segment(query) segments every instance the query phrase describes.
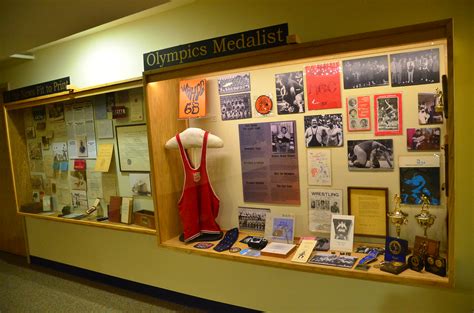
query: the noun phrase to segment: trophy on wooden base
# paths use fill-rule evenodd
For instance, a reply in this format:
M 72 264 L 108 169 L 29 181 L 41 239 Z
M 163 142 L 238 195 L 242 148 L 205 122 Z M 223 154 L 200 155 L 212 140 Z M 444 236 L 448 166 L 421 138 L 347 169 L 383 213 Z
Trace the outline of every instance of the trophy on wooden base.
M 418 224 L 424 229 L 424 237 L 427 237 L 427 229 L 431 227 L 434 223 L 436 218 L 436 216 L 430 213 L 429 208 L 430 202 L 427 196 L 423 194 L 421 197 L 423 202 L 421 211 L 419 214 L 415 215 L 415 219 L 416 219 Z
M 385 251 L 385 262 L 397 262 L 393 265 L 397 267 L 399 263 L 405 264 L 406 260 L 406 256 L 408 252 L 408 241 L 400 238 L 400 234 L 401 226 L 408 222 L 407 218 L 408 214 L 404 212 L 400 209 L 400 204 L 401 200 L 399 195 L 397 193 L 394 197 L 395 206 L 393 211 L 387 214 L 390 222 L 396 226 L 397 237 L 387 236 L 386 240 Z

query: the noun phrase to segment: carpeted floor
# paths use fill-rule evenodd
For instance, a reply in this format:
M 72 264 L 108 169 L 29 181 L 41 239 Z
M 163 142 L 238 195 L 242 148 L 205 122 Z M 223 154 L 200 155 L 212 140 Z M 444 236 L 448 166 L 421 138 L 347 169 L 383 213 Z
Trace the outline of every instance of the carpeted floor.
M 20 257 L 0 252 L 0 313 L 19 312 L 46 312 L 50 313 L 59 312 L 181 312 L 208 312 L 200 308 L 196 308 L 149 296 L 94 281 L 83 279 L 77 276 L 36 265 L 28 265 L 25 258 Z

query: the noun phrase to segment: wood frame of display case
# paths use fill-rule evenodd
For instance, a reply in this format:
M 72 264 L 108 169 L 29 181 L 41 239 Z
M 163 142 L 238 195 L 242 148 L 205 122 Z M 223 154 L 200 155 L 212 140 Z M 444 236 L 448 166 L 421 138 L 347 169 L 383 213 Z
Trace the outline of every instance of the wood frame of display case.
M 165 144 L 167 140 L 186 128 L 187 122 L 178 119 L 179 78 L 213 74 L 255 66 L 294 61 L 299 59 L 396 46 L 443 39 L 447 41 L 447 73 L 449 78 L 449 118 L 447 122 L 448 139 L 454 138 L 453 105 L 453 58 L 452 20 L 443 20 L 433 22 L 329 39 L 262 50 L 148 71 L 144 73 L 145 92 L 147 105 L 147 113 L 151 120 L 156 115 L 162 122 L 148 123 L 152 172 L 155 201 L 158 242 L 162 246 L 190 253 L 243 262 L 289 269 L 348 277 L 406 284 L 452 287 L 454 283 L 454 213 L 454 189 L 450 188 L 447 206 L 449 223 L 448 228 L 448 257 L 449 277 L 440 277 L 430 273 L 420 273 L 412 271 L 406 271 L 397 276 L 372 268 L 367 272 L 307 264 L 301 264 L 290 262 L 291 257 L 285 258 L 262 256 L 258 258 L 247 257 L 228 252 L 218 253 L 212 250 L 200 250 L 184 244 L 177 239 L 182 229 L 179 220 L 177 203 L 182 187 L 183 175 L 178 151 L 165 150 Z M 454 185 L 454 147 L 453 140 L 449 140 L 449 151 L 446 151 L 446 159 L 449 164 L 449 175 L 445 178 L 449 187 Z M 237 246 L 243 246 L 238 242 Z
M 27 157 L 27 150 L 25 137 L 23 116 L 19 110 L 32 107 L 65 101 L 83 98 L 106 93 L 113 92 L 135 88 L 143 88 L 143 82 L 142 78 L 135 78 L 117 82 L 105 84 L 88 88 L 67 91 L 50 95 L 12 102 L 3 104 L 3 109 L 6 123 L 7 143 L 8 141 L 11 170 L 11 174 L 13 178 L 13 187 L 17 213 L 22 216 L 67 223 L 89 226 L 154 235 L 156 230 L 143 227 L 136 225 L 131 225 L 101 221 L 83 219 L 81 220 L 67 219 L 53 215 L 46 215 L 20 212 L 21 203 L 31 202 L 31 190 L 29 174 L 30 173 Z

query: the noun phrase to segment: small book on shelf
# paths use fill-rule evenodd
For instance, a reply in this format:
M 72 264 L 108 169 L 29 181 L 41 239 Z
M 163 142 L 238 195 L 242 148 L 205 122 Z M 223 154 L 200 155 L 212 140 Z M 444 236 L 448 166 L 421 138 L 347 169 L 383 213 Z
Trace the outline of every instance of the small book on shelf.
M 261 250 L 261 254 L 265 256 L 285 257 L 289 255 L 296 247 L 296 245 L 295 244 L 291 244 L 275 242 L 270 242 L 265 248 Z
M 108 220 L 111 222 L 121 223 L 121 213 L 122 197 L 118 196 L 111 196 L 110 198 L 110 202 L 108 208 Z

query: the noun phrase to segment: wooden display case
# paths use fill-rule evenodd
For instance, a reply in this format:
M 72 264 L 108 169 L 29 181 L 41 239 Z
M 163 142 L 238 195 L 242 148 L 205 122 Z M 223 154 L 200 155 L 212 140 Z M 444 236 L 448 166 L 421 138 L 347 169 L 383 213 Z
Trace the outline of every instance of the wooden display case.
M 219 77 L 232 73 L 252 72 L 252 79 L 263 80 L 257 73 L 275 73 L 275 67 L 281 72 L 292 70 L 296 63 L 304 71 L 304 65 L 354 58 L 360 56 L 386 54 L 419 49 L 427 49 L 432 45 L 440 46 L 443 52 L 444 72 L 449 78 L 453 77 L 451 20 L 435 22 L 293 45 L 224 57 L 154 70 L 143 73 L 146 86 L 147 114 L 154 123 L 149 123 L 150 152 L 152 165 L 154 197 L 158 230 L 157 234 L 160 245 L 185 252 L 249 263 L 348 277 L 406 284 L 417 284 L 449 287 L 453 285 L 454 264 L 453 251 L 454 219 L 453 158 L 454 146 L 451 140 L 454 128 L 453 93 L 449 92 L 448 116 L 443 129 L 445 136 L 443 144 L 450 149 L 444 151 L 445 164 L 442 164 L 443 190 L 443 198 L 447 237 L 444 241 L 449 270 L 449 277 L 441 277 L 425 272 L 420 273 L 408 270 L 397 276 L 383 272 L 373 267 L 367 272 L 308 264 L 291 263 L 292 254 L 286 259 L 265 256 L 254 258 L 227 252 L 219 253 L 212 250 L 199 250 L 178 240 L 182 230 L 178 213 L 177 203 L 182 191 L 183 174 L 179 151 L 165 149 L 166 141 L 190 126 L 204 128 L 219 136 L 231 128 L 231 132 L 223 137 L 226 146 L 238 147 L 239 143 L 237 128 L 239 123 L 255 123 L 285 120 L 289 118 L 275 113 L 272 117 L 232 121 L 221 121 L 217 97 L 208 98 L 208 117 L 197 120 L 178 120 L 179 80 L 202 78 L 210 79 L 213 83 Z M 225 158 L 216 157 L 211 160 L 220 167 L 216 170 L 209 169 L 214 187 L 224 195 L 221 201 L 221 211 L 218 220 L 225 230 L 235 227 L 237 206 L 266 206 L 265 204 L 245 203 L 241 195 L 240 160 L 233 150 L 224 150 Z M 291 213 L 296 213 L 304 221 L 308 205 L 302 196 L 301 206 L 290 207 Z M 361 89 L 356 95 L 370 95 L 393 92 L 393 86 L 389 91 Z M 377 176 L 376 186 L 384 187 L 383 175 L 368 173 L 366 179 L 370 180 Z M 301 237 L 311 235 L 307 229 L 307 224 L 296 224 Z M 347 190 L 353 174 L 348 172 L 340 177 L 348 178 L 341 189 Z M 269 75 L 267 92 L 274 92 L 275 83 Z M 406 126 L 404 124 L 403 137 L 395 140 L 406 140 Z M 345 105 L 343 100 L 343 107 L 332 113 L 344 113 Z M 252 106 L 257 96 L 252 88 Z M 283 212 L 282 206 L 272 206 L 278 212 Z M 316 111 L 306 112 L 302 115 L 320 114 Z M 395 188 L 391 188 L 391 195 L 400 192 Z M 453 90 L 452 78 L 448 84 L 449 90 Z M 307 150 L 300 140 L 300 151 Z M 307 178 L 300 172 L 300 182 Z M 303 196 L 307 191 L 303 186 L 300 191 Z M 373 242 L 369 244 L 381 246 L 382 242 Z M 391 177 L 397 177 L 397 167 Z M 357 238 L 357 242 L 364 242 L 365 238 Z M 298 117 L 297 124 L 301 123 L 302 117 Z M 237 242 L 237 246 L 244 248 L 243 244 Z M 301 153 L 300 163 L 305 161 Z M 301 129 L 297 132 L 302 136 Z M 352 253 L 359 257 L 363 255 Z
M 92 110 L 94 110 L 94 97 L 102 95 L 105 100 L 105 94 L 114 95 L 120 92 L 126 92 L 130 90 L 142 94 L 143 81 L 139 78 L 97 86 L 95 87 L 68 91 L 40 97 L 7 103 L 3 104 L 3 108 L 6 124 L 12 175 L 14 184 L 14 193 L 17 210 L 19 215 L 59 222 L 106 228 L 123 231 L 128 231 L 149 234 L 156 234 L 155 227 L 145 227 L 133 224 L 130 225 L 110 222 L 106 220 L 97 222 L 95 213 L 80 219 L 69 219 L 61 217 L 61 206 L 50 212 L 43 212 L 40 202 L 36 204 L 40 206 L 40 213 L 28 213 L 21 209 L 24 205 L 32 202 L 33 188 L 30 173 L 38 172 L 46 179 L 51 179 L 40 169 L 32 170 L 29 163 L 30 153 L 28 149 L 28 140 L 25 128 L 25 114 L 28 110 L 57 103 L 70 104 L 85 101 L 92 103 Z M 115 146 L 110 168 L 107 174 L 118 185 L 117 163 L 115 159 Z M 115 135 L 110 139 L 105 139 L 100 142 L 95 136 L 96 145 L 103 143 L 114 143 Z M 71 159 L 67 159 L 68 165 L 65 170 L 67 177 L 72 169 Z M 105 198 L 102 209 L 107 212 L 106 204 L 109 200 Z M 48 121 L 45 117 L 44 124 L 51 123 L 48 116 Z M 53 181 L 60 176 L 54 175 Z M 60 196 L 57 189 L 56 197 Z M 127 122 L 122 122 L 118 124 L 127 124 Z M 41 149 L 46 148 L 43 143 Z M 61 138 L 65 141 L 67 136 Z M 145 200 L 151 203 L 151 199 Z M 94 124 L 97 119 L 93 118 Z M 91 157 L 91 161 L 96 160 Z M 66 128 L 65 124 L 64 133 Z

